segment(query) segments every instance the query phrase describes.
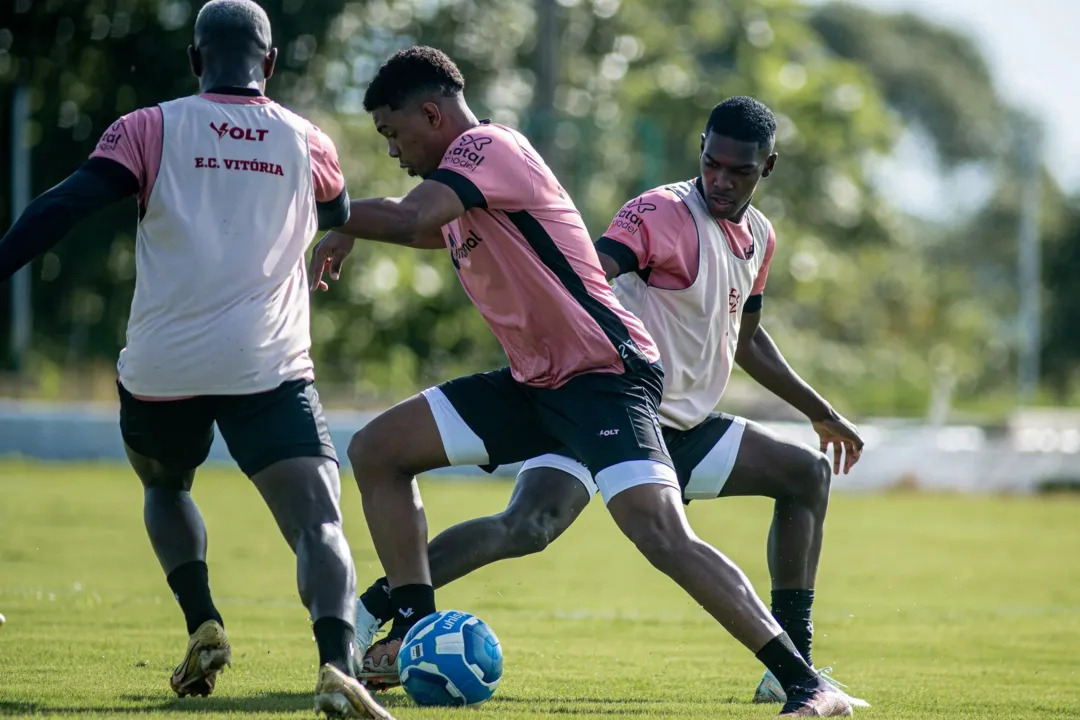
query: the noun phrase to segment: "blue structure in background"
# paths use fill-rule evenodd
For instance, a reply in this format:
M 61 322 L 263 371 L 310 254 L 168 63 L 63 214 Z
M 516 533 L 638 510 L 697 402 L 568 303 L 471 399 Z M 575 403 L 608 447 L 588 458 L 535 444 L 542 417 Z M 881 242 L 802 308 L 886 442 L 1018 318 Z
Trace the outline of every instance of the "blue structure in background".
M 0 401 L 0 457 L 13 456 L 46 461 L 126 461 L 118 420 L 118 409 L 97 404 L 59 404 Z M 345 412 L 326 412 L 331 434 L 344 465 L 348 462 L 345 450 L 353 433 L 375 417 L 375 413 Z M 473 466 L 435 471 L 430 474 L 457 477 L 488 478 L 492 476 Z M 208 463 L 233 464 L 225 444 L 217 432 Z M 515 477 L 519 464 L 499 468 L 496 477 Z

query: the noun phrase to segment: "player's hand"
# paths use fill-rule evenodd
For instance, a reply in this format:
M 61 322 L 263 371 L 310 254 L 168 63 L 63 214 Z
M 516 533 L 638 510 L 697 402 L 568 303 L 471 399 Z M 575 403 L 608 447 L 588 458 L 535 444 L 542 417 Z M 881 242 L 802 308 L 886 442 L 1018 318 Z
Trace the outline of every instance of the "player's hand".
M 335 231 L 330 231 L 316 245 L 313 251 L 309 268 L 310 286 L 311 291 L 319 290 L 328 291 L 328 284 L 323 280 L 324 274 L 328 273 L 331 280 L 338 280 L 343 262 L 352 250 L 356 239 Z
M 828 446 L 833 445 L 833 474 L 840 474 L 842 465 L 843 474 L 847 474 L 860 458 L 864 443 L 856 427 L 837 413 L 832 413 L 830 417 L 811 422 L 820 439 L 820 451 L 829 456 Z

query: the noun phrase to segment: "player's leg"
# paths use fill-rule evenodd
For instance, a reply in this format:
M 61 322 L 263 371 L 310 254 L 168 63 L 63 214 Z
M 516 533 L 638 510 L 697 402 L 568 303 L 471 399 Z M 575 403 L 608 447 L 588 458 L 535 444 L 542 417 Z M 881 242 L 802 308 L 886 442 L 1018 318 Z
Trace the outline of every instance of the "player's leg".
M 393 625 L 387 637 L 372 645 L 364 659 L 363 679 L 373 686 L 397 684 L 396 657 L 401 639 L 417 620 L 435 611 L 434 592 L 428 561 L 426 521 L 414 475 L 435 468 L 462 465 L 494 466 L 520 460 L 555 449 L 557 443 L 539 427 L 531 402 L 507 370 L 463 377 L 428 390 L 386 411 L 354 435 L 348 453 L 363 499 L 365 513 L 378 555 L 386 572 Z
M 231 650 L 224 632 L 224 622 L 211 597 L 206 560 L 207 534 L 203 519 L 190 494 L 196 469 L 207 458 L 213 439 L 213 417 L 205 398 L 155 402 L 136 399 L 118 383 L 121 431 L 127 456 L 144 489 L 144 521 L 151 544 L 166 576 L 168 583 L 184 614 L 189 640 L 184 659 L 175 670 L 169 682 L 179 695 L 209 695 L 213 690 L 218 671 L 231 661 Z
M 216 418 L 231 455 L 260 492 L 287 543 L 296 555 L 298 591 L 311 617 L 321 667 L 316 695 L 316 708 L 363 717 L 389 717 L 354 678 L 352 613 L 356 587 L 356 573 L 349 546 L 343 532 L 340 505 L 341 488 L 336 455 L 316 389 L 309 380 L 288 381 L 274 390 L 253 395 L 216 398 Z
M 428 552 L 433 587 L 437 589 L 494 562 L 540 552 L 556 539 L 576 520 L 596 491 L 591 475 L 583 465 L 563 455 L 547 454 L 526 462 L 518 474 L 507 508 L 497 514 L 465 521 L 443 531 L 428 544 Z M 380 627 L 393 618 L 386 577 L 374 582 L 358 600 L 356 620 L 357 644 L 362 647 L 369 645 Z
M 850 705 L 815 674 L 755 593 L 748 579 L 734 563 L 695 535 L 685 516 L 681 490 L 664 444 L 654 409 L 659 403 L 659 384 L 648 377 L 607 376 L 580 376 L 547 397 L 553 411 L 545 417 L 554 430 L 592 470 L 597 485 L 616 524 L 654 566 L 674 580 L 778 677 L 791 699 L 783 712 L 816 713 L 823 717 L 850 713 Z
M 301 600 L 310 613 L 321 665 L 329 663 L 346 673 L 350 672 L 353 604 L 356 590 L 356 573 L 348 544 L 343 532 L 340 508 L 340 480 L 336 463 L 326 457 L 299 457 L 276 462 L 252 475 L 251 479 L 271 511 L 285 539 L 296 555 L 298 589 Z
M 768 562 L 772 583 L 772 612 L 789 634 L 804 658 L 812 664 L 811 651 L 812 631 L 811 608 L 822 544 L 825 519 L 829 501 L 831 477 L 830 463 L 823 454 L 802 444 L 785 440 L 758 424 L 747 421 L 744 425 L 735 462 L 720 497 L 763 496 L 775 499 L 774 514 L 768 538 Z M 708 472 L 707 461 L 702 469 Z
M 313 621 L 313 631 L 319 656 L 320 669 L 315 694 L 316 709 L 336 715 L 381 718 L 390 717 L 356 678 L 359 668 L 355 665 L 353 616 L 356 587 L 356 573 L 348 544 L 343 532 L 340 508 L 340 482 L 337 463 L 329 458 L 314 456 L 280 460 L 250 477 L 267 503 L 283 535 L 296 554 L 298 588 L 301 599 Z
M 804 658 L 813 666 L 812 651 L 813 628 L 811 613 L 831 484 L 831 467 L 827 458 L 818 451 L 801 443 L 786 440 L 757 423 L 730 416 L 714 416 L 697 428 L 682 434 L 678 441 L 694 446 L 696 436 L 706 438 L 711 446 L 704 458 L 697 464 L 686 490 L 688 499 L 715 497 L 760 496 L 773 498 L 775 502 L 773 518 L 768 538 L 767 553 L 772 585 L 771 611 Z M 765 673 L 755 693 L 754 702 L 783 703 L 786 699 L 784 691 L 771 673 Z M 712 440 L 709 426 L 726 426 L 723 435 Z M 849 696 L 853 706 L 869 706 L 865 700 Z M 830 668 L 823 668 L 823 677 L 837 685 L 827 674 Z M 673 456 L 677 457 L 681 451 L 672 449 Z
M 497 515 L 464 522 L 440 533 L 429 545 L 429 554 L 435 588 L 441 587 L 482 567 L 500 560 L 522 557 L 542 551 L 569 528 L 588 504 L 595 487 L 586 468 L 576 461 L 560 455 L 547 454 L 526 463 L 519 472 L 507 508 Z

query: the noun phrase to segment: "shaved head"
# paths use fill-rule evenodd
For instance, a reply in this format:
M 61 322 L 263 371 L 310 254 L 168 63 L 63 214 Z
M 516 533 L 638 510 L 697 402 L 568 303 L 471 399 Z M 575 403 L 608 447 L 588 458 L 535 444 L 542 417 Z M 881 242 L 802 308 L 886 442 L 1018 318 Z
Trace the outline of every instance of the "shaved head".
M 272 42 L 270 22 L 263 8 L 251 0 L 211 0 L 199 11 L 195 24 L 194 36 L 196 49 L 216 53 L 251 56 L 264 56 L 271 50 Z
M 188 50 L 192 71 L 199 80 L 203 91 L 224 87 L 257 89 L 264 93 L 267 79 L 272 75 L 277 57 L 277 49 L 273 48 L 270 23 L 266 12 L 254 0 L 210 0 L 200 10 L 195 21 L 194 43 Z

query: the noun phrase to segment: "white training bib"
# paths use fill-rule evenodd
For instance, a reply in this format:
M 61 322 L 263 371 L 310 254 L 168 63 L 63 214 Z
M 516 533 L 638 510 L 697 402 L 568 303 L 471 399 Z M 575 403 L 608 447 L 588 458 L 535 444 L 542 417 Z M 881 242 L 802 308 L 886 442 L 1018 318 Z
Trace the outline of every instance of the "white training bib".
M 310 356 L 309 311 L 305 251 L 318 229 L 306 121 L 276 104 L 223 104 L 194 95 L 162 104 L 163 138 L 160 168 L 138 230 L 136 249 L 136 285 L 127 331 L 127 343 L 117 363 L 122 384 L 133 394 L 154 397 L 254 393 L 270 390 L 289 380 L 314 376 Z
M 658 346 L 665 374 L 663 400 L 659 410 L 660 419 L 665 426 L 687 430 L 701 423 L 717 406 L 726 388 L 733 366 L 743 310 L 765 258 L 769 232 L 765 217 L 751 206 L 746 214 L 755 249 L 748 259 L 738 258 L 732 250 L 721 226 L 712 216 L 692 180 L 666 187 L 689 209 L 696 227 L 699 266 L 693 283 L 683 290 L 667 290 L 650 286 L 638 273 L 627 273 L 614 280 L 615 294 L 625 307 L 641 319 Z

